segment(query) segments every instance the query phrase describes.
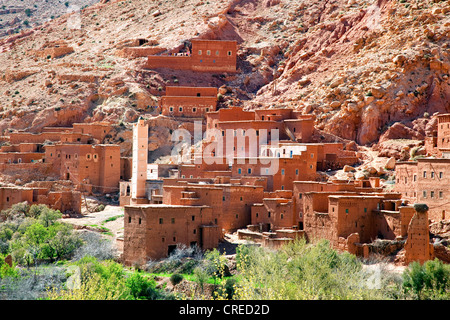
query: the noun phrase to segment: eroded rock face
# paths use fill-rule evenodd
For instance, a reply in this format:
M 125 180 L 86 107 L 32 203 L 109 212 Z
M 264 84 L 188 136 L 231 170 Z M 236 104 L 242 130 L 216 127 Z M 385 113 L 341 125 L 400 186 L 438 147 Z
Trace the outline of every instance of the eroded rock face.
M 423 140 L 424 138 L 424 134 L 423 134 L 418 131 L 408 127 L 400 122 L 396 122 L 385 132 L 380 136 L 379 142 L 381 143 L 387 140 L 394 139 L 406 139 Z

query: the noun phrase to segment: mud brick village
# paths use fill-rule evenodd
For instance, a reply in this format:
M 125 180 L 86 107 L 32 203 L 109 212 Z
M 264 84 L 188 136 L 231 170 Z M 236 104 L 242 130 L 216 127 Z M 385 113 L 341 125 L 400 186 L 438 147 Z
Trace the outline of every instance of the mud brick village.
M 80 29 L 65 30 L 73 12 L 0 38 L 1 69 L 0 144 L 0 210 L 7 210 L 19 203 L 42 204 L 62 213 L 62 221 L 72 224 L 77 231 L 87 230 L 105 232 L 88 221 L 118 215 L 106 235 L 118 251 L 117 261 L 126 266 L 142 266 L 150 260 L 165 260 L 181 246 L 207 251 L 245 243 L 276 250 L 301 238 L 310 244 L 326 239 L 331 248 L 364 259 L 381 256 L 397 267 L 436 259 L 450 263 L 450 166 L 449 3 L 432 1 L 429 7 L 406 8 L 397 1 L 382 0 L 362 9 L 353 1 L 334 1 L 334 6 L 345 6 L 345 15 L 327 5 L 319 12 L 293 1 L 215 1 L 214 11 L 208 2 L 180 1 L 180 7 L 172 10 L 154 1 L 100 1 L 79 11 L 84 23 Z M 106 11 L 114 22 L 106 26 L 101 18 Z M 0 16 L 20 12 L 15 9 L 0 11 Z M 408 19 L 411 9 L 417 17 L 410 23 Z M 275 13 L 286 17 L 277 21 Z

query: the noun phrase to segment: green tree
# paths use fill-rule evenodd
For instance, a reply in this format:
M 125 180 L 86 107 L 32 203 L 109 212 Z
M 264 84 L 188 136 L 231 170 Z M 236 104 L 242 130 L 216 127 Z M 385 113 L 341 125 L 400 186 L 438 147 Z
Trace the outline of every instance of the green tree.
M 422 265 L 418 262 L 412 262 L 404 272 L 403 275 L 403 288 L 406 294 L 410 295 L 414 298 L 419 300 L 426 299 L 450 299 L 450 266 L 444 264 L 441 260 L 436 259 L 434 260 L 427 261 Z
M 62 218 L 62 213 L 58 210 L 53 210 L 47 207 L 41 211 L 38 217 L 38 221 L 45 227 L 48 227 L 54 223 L 59 219 Z

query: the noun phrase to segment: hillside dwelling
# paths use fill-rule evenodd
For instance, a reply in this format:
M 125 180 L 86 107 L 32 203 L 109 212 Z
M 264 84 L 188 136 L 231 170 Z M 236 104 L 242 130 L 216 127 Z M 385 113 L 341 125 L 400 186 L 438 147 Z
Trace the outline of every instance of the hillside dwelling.
M 179 70 L 188 70 L 202 72 L 236 72 L 237 52 L 237 41 L 213 40 L 191 39 L 191 49 L 186 53 L 181 53 L 179 54 L 173 53 L 169 55 L 152 55 L 148 56 L 145 68 L 149 69 L 168 68 Z
M 59 144 L 45 146 L 45 162 L 52 165 L 52 171 L 60 176 L 64 180 L 70 180 L 74 182 L 79 190 L 91 193 L 100 193 L 104 194 L 118 192 L 121 171 L 120 150 L 120 145 L 107 145 L 71 144 L 57 143 Z
M 166 116 L 197 118 L 204 118 L 207 112 L 216 111 L 217 105 L 217 96 L 218 92 L 217 88 L 211 87 L 166 87 L 166 95 L 161 98 L 161 113 Z
M 450 181 L 449 177 L 450 171 L 450 159 L 444 158 L 419 158 L 415 161 L 407 161 L 397 162 L 395 168 L 396 179 L 394 188 L 396 192 L 400 192 L 404 198 L 414 202 L 426 204 L 429 209 L 427 214 L 431 220 L 438 221 L 449 219 L 450 215 Z

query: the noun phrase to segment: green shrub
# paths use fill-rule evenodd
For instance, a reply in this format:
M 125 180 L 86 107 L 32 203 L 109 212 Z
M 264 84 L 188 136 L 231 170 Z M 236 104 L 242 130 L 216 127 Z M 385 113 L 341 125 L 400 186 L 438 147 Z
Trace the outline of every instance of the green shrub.
M 412 262 L 404 272 L 403 275 L 403 288 L 406 294 L 411 296 L 415 299 L 421 300 L 424 299 L 450 299 L 450 266 L 437 259 L 433 260 L 427 261 L 422 265 L 417 262 Z
M 158 297 L 156 287 L 156 281 L 152 278 L 148 278 L 142 275 L 142 273 L 135 271 L 132 275 L 128 277 L 126 281 L 126 285 L 130 291 L 130 295 L 135 299 L 147 299 L 152 300 Z
M 331 299 L 384 299 L 383 291 L 369 288 L 368 277 L 363 271 L 362 264 L 355 256 L 348 253 L 340 253 L 332 249 L 328 241 L 321 241 L 316 244 L 307 244 L 305 240 L 297 240 L 285 245 L 276 251 L 254 246 L 249 246 L 245 248 L 239 248 L 237 266 L 239 273 L 239 280 L 238 285 L 234 286 L 235 290 L 233 296 L 237 299 L 274 299 L 278 300 Z
M 174 286 L 178 284 L 184 279 L 183 275 L 178 273 L 175 273 L 171 275 L 170 280 L 170 281 Z

